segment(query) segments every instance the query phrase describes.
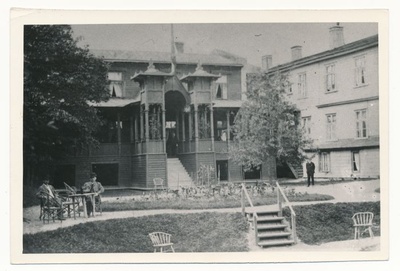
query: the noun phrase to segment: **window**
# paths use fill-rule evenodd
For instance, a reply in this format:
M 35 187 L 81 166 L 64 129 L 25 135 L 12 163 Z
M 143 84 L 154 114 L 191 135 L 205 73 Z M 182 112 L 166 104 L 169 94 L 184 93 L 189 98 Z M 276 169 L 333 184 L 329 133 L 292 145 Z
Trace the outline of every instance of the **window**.
M 224 75 L 217 79 L 216 81 L 216 98 L 219 99 L 227 99 L 227 77 L 228 76 Z
M 305 98 L 303 97 L 307 97 L 306 80 L 306 74 L 304 73 L 298 75 L 298 86 L 299 96 Z
M 352 163 L 352 171 L 355 172 L 359 172 L 360 170 L 360 156 L 359 151 L 353 151 L 351 152 L 352 158 L 351 157 Z
M 335 70 L 335 65 L 333 64 L 326 66 L 326 92 L 331 92 L 336 91 Z
M 330 153 L 328 152 L 323 152 L 319 154 L 319 171 L 322 172 L 329 172 L 330 170 Z
M 356 114 L 356 137 L 359 138 L 366 138 L 367 136 L 367 119 L 366 121 L 367 110 L 365 109 L 361 110 L 359 110 L 355 112 Z
M 302 120 L 302 127 L 306 134 L 306 135 L 310 135 L 311 133 L 311 117 L 303 117 Z
M 361 86 L 366 84 L 366 79 L 365 60 L 365 56 L 361 56 L 363 57 L 356 58 L 355 61 L 355 85 L 357 86 Z
M 335 140 L 336 138 L 336 114 L 328 114 L 327 117 L 327 140 Z
M 122 91 L 123 87 L 122 74 L 121 72 L 109 72 L 108 75 L 108 80 L 110 80 L 109 90 L 110 92 L 111 97 L 122 97 Z
M 217 176 L 220 181 L 228 181 L 228 160 L 219 160 L 221 161 L 216 161 L 217 171 Z
M 293 94 L 293 84 L 291 82 L 287 82 L 285 85 L 285 90 L 286 94 L 290 94 L 289 95 Z

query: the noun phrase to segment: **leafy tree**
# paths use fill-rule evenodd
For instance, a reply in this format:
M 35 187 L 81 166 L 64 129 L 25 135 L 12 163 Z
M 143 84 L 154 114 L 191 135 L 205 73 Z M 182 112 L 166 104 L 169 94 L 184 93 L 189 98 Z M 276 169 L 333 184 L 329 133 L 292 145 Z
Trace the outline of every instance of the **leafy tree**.
M 41 161 L 48 161 L 66 153 L 72 146 L 81 147 L 97 143 L 92 135 L 100 123 L 95 108 L 89 106 L 88 102 L 97 102 L 108 99 L 109 95 L 106 88 L 107 82 L 107 64 L 101 59 L 95 57 L 89 53 L 88 47 L 83 48 L 77 47 L 77 40 L 73 38 L 71 27 L 66 25 L 27 25 L 24 29 L 24 137 L 24 161 L 32 166 L 36 165 Z
M 231 147 L 231 158 L 237 163 L 242 165 L 248 170 L 254 165 L 259 165 L 271 158 L 275 158 L 280 161 L 289 162 L 298 162 L 305 159 L 302 149 L 312 142 L 304 136 L 303 130 L 299 128 L 298 113 L 298 109 L 285 98 L 285 88 L 287 85 L 287 76 L 279 73 L 274 74 L 249 74 L 247 78 L 247 99 L 243 104 L 236 117 L 233 129 L 235 136 L 235 142 Z

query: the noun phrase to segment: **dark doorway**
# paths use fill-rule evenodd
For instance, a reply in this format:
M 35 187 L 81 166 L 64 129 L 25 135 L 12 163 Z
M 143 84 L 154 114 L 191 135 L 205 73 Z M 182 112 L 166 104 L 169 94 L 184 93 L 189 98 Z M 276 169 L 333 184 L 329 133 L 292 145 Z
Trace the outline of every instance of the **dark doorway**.
M 167 121 L 166 124 L 166 134 L 167 140 L 166 144 L 167 152 L 167 157 L 176 157 L 177 155 L 178 140 L 176 128 L 176 122 L 174 121 Z
M 261 165 L 257 166 L 253 166 L 248 170 L 244 172 L 244 179 L 247 180 L 257 180 L 261 179 Z
M 75 186 L 75 165 L 57 165 L 55 168 L 53 182 L 53 186 L 57 189 L 61 189 L 65 188 L 64 182 L 68 184 L 70 186 Z
M 219 160 L 221 161 L 216 161 L 217 167 L 217 176 L 218 176 L 220 181 L 228 181 L 228 160 Z
M 106 164 L 100 163 L 98 164 L 92 164 L 92 171 L 96 173 L 97 175 L 97 181 L 101 183 L 104 186 L 117 186 L 118 184 L 118 171 L 119 165 L 118 163 L 114 163 Z

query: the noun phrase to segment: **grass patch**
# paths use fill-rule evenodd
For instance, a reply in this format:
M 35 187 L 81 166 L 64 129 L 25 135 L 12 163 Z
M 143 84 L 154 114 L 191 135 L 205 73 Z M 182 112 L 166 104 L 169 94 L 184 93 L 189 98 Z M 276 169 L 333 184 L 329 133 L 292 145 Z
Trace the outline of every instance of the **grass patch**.
M 149 216 L 137 218 L 116 219 L 103 221 L 90 222 L 52 231 L 34 234 L 27 234 L 23 236 L 23 253 L 124 253 L 153 252 L 153 248 L 147 233 L 155 231 L 162 231 L 172 234 L 172 240 L 176 252 L 239 252 L 248 251 L 247 236 L 248 224 L 243 216 L 239 213 L 221 213 L 205 212 L 197 214 L 168 214 Z
M 169 209 L 183 209 L 187 210 L 198 209 L 210 209 L 233 208 L 237 208 L 241 207 L 240 197 L 227 197 L 225 198 L 179 198 L 163 199 L 144 201 L 131 200 L 113 201 L 104 201 L 102 204 L 103 211 L 108 212 L 116 211 L 137 210 Z M 288 193 L 288 199 L 292 202 L 321 201 L 331 200 L 335 198 L 329 195 L 301 193 Z M 276 204 L 276 197 L 275 193 L 270 195 L 256 196 L 252 196 L 252 203 L 256 206 Z
M 305 243 L 311 245 L 318 245 L 322 243 L 346 240 L 350 240 L 354 238 L 354 231 L 352 217 L 355 212 L 364 212 L 369 211 L 374 213 L 373 228 L 374 234 L 378 236 L 380 235 L 380 202 L 364 202 L 362 203 L 342 203 L 330 204 L 330 203 L 305 206 L 295 206 L 293 207 L 296 213 L 297 233 L 300 240 Z M 283 212 L 286 217 L 290 217 L 290 211 L 286 207 Z M 365 236 L 369 236 L 367 232 Z

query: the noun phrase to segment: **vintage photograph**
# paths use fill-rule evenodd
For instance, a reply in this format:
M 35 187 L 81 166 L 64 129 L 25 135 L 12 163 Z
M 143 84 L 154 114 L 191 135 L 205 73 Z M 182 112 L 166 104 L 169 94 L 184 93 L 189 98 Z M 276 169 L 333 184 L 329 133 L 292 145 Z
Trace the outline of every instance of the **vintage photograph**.
M 22 208 L 21 259 L 50 254 L 58 258 L 54 262 L 67 262 L 63 255 L 134 254 L 128 262 L 153 262 L 153 253 L 164 253 L 161 261 L 185 262 L 190 260 L 175 255 L 218 254 L 262 255 L 308 253 L 342 253 L 335 260 L 357 257 L 365 259 L 384 259 L 387 235 L 384 218 L 388 207 L 381 204 L 385 186 L 381 165 L 382 119 L 382 85 L 380 60 L 381 38 L 379 21 L 340 20 L 299 22 L 250 22 L 80 23 L 24 23 L 21 27 L 23 73 L 20 78 L 22 85 L 22 149 L 20 181 Z

